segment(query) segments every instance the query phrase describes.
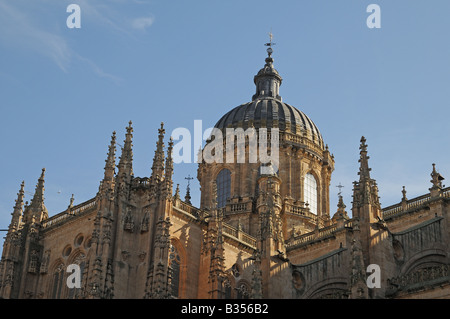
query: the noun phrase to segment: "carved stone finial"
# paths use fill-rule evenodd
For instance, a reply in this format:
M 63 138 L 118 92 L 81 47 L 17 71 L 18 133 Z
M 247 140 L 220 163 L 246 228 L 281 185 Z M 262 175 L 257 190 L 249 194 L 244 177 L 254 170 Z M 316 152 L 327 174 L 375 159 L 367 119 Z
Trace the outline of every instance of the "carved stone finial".
M 179 184 L 177 184 L 175 193 L 174 198 L 176 199 L 180 199 L 180 193 Z
M 133 132 L 132 123 L 132 122 L 130 119 L 128 127 L 126 128 L 128 133 L 129 133 Z
M 435 163 L 432 164 L 433 168 L 432 173 L 430 174 L 432 178 L 430 182 L 434 185 L 433 186 L 432 188 L 442 188 L 442 180 L 444 180 L 444 178 L 441 174 L 436 171 Z
M 73 193 L 70 199 L 70 202 L 68 207 L 70 210 L 73 206 L 74 200 L 74 195 Z
M 407 192 L 404 185 L 402 188 L 402 201 L 407 201 L 407 199 L 406 194 Z

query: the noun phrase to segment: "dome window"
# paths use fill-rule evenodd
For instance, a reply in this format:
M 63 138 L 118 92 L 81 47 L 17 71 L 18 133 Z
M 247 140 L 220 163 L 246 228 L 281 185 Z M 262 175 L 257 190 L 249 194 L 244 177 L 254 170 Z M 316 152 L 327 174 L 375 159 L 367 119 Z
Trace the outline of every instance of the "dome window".
M 231 187 L 231 172 L 227 169 L 222 169 L 217 176 L 216 180 L 217 188 L 217 198 L 218 208 L 221 208 L 225 206 L 227 201 L 230 197 Z
M 318 210 L 317 203 L 317 195 L 318 197 L 317 190 L 317 182 L 315 178 L 311 173 L 307 173 L 304 180 L 304 202 L 307 203 L 309 208 L 311 212 L 317 215 L 317 208 Z

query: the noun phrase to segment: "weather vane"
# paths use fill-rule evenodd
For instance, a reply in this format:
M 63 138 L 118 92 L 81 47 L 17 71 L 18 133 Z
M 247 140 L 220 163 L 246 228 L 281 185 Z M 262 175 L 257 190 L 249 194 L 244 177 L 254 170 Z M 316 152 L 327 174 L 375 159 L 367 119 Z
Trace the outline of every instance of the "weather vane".
M 338 184 L 340 185 L 335 186 L 339 188 L 338 196 L 341 196 L 342 190 L 342 188 L 344 188 L 343 184 L 342 186 L 341 183 Z
M 195 179 L 192 177 L 191 178 L 189 173 L 188 177 L 185 177 L 186 180 L 188 180 L 188 184 L 187 186 L 189 189 L 190 184 L 190 180 L 191 180 Z
M 188 204 L 191 204 L 190 187 L 190 180 L 194 179 L 192 176 L 191 178 L 189 173 L 188 177 L 185 177 L 186 180 L 188 180 L 188 184 L 186 189 L 186 193 L 185 200 Z
M 273 45 L 277 44 L 272 42 L 273 38 L 273 35 L 271 30 L 269 33 L 269 37 L 270 41 L 268 43 L 264 43 L 266 44 L 264 45 L 270 47 L 267 50 L 269 57 L 270 57 L 273 52 L 272 45 Z
M 195 179 L 192 177 L 191 176 L 189 173 L 188 177 L 183 178 L 188 180 L 188 188 L 190 183 L 191 183 L 191 179 Z

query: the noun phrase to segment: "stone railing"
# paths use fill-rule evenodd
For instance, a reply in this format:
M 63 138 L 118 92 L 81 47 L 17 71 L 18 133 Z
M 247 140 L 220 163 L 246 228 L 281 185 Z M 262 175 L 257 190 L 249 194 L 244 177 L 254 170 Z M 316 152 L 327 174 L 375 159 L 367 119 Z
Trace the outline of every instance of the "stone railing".
M 225 214 L 232 213 L 232 214 L 235 213 L 248 212 L 252 210 L 252 202 L 247 202 L 243 203 L 230 203 L 225 206 L 224 214 L 225 212 Z
M 383 218 L 385 219 L 393 216 L 398 214 L 399 213 L 403 212 L 403 208 L 401 204 L 402 203 L 394 205 L 393 205 L 386 208 L 382 210 L 383 212 Z
M 78 215 L 84 211 L 92 208 L 96 206 L 97 202 L 96 203 L 96 198 L 92 198 L 94 199 L 89 200 L 74 207 L 70 210 L 70 214 L 74 215 Z
M 246 211 L 247 209 L 247 203 L 238 203 L 236 204 L 231 204 L 230 206 L 230 210 L 231 212 L 235 212 Z
M 353 219 L 348 219 L 350 220 L 345 221 L 344 227 L 347 228 L 353 228 Z
M 178 211 L 186 214 L 191 218 L 193 218 L 199 221 L 205 219 L 203 218 L 207 217 L 207 212 L 191 205 L 178 199 L 173 202 L 173 207 Z
M 450 187 L 449 187 L 443 190 L 443 197 L 448 198 L 450 197 Z
M 190 214 L 197 217 L 198 215 L 198 209 L 182 201 L 179 201 L 179 203 L 178 208 L 179 208 L 184 211 Z
M 226 223 L 223 223 L 223 227 L 222 230 L 224 235 L 240 242 L 243 243 L 251 248 L 256 249 L 257 244 L 256 243 L 256 238 Z
M 236 240 L 245 245 L 253 249 L 256 249 L 256 238 L 224 222 L 222 227 L 223 235 L 234 240 Z M 197 218 L 207 217 L 209 216 L 204 215 L 205 212 L 180 200 L 176 201 L 174 206 L 179 210 Z M 248 207 L 245 205 L 250 205 L 253 203 L 249 202 L 247 203 L 230 204 L 233 210 L 236 211 L 244 210 Z M 225 213 L 225 207 L 220 209 Z
M 335 231 L 337 230 L 337 226 L 338 225 L 334 224 L 329 226 L 317 229 L 313 231 L 299 236 L 293 239 L 286 244 L 286 248 L 289 250 L 302 245 L 318 240 L 324 239 L 333 236 Z
M 315 152 L 321 156 L 323 152 L 323 148 L 319 145 L 318 144 L 313 142 L 310 138 L 306 137 L 302 137 L 291 133 L 282 133 L 280 134 L 281 140 L 282 140 L 293 143 L 307 146 L 307 147 Z
M 96 198 L 92 198 L 92 199 L 73 207 L 72 208 L 58 214 L 47 219 L 42 222 L 42 227 L 44 228 L 48 228 L 61 223 L 67 220 L 83 214 L 83 213 L 88 211 L 96 207 L 97 203 Z
M 297 215 L 300 215 L 314 220 L 317 219 L 317 215 L 311 213 L 309 209 L 303 206 L 295 205 L 289 203 L 285 203 L 285 212 Z
M 393 217 L 407 211 L 419 208 L 427 204 L 431 199 L 430 193 L 408 200 L 405 202 L 401 202 L 387 207 L 382 209 L 383 213 L 383 217 L 384 219 Z M 446 198 L 450 198 L 450 186 L 442 190 L 442 197 Z

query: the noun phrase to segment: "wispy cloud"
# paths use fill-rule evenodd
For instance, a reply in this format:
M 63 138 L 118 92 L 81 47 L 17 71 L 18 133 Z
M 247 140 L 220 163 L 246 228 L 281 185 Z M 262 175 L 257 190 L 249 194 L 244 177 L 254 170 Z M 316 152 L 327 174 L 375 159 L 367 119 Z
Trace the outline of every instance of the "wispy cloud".
M 48 58 L 52 61 L 64 72 L 69 72 L 71 64 L 75 60 L 83 62 L 97 76 L 111 81 L 118 85 L 121 81 L 121 78 L 105 71 L 101 68 L 92 60 L 81 55 L 71 48 L 66 38 L 53 29 L 49 30 L 42 25 L 36 22 L 35 17 L 29 13 L 30 8 L 22 6 L 20 9 L 20 3 L 0 1 L 0 40 L 11 48 L 19 49 L 23 49 L 33 54 L 37 54 Z M 82 9 L 83 19 L 90 16 L 94 20 L 113 29 L 117 32 L 124 33 L 129 33 L 110 19 L 100 13 L 98 8 L 94 7 L 86 1 L 80 0 L 82 4 Z
M 129 37 L 133 37 L 129 30 L 126 29 L 121 21 L 123 18 L 123 12 L 119 12 L 113 9 L 109 5 L 98 3 L 94 4 L 91 0 L 78 0 L 77 2 L 81 8 L 82 12 L 83 19 L 88 19 L 98 25 L 100 25 L 108 29 L 126 36 Z
M 91 60 L 87 58 L 77 55 L 75 56 L 81 61 L 88 65 L 96 75 L 102 78 L 105 78 L 115 83 L 115 84 L 119 84 L 122 82 L 122 78 L 119 77 L 111 74 L 104 71 L 96 64 Z
M 63 37 L 47 31 L 32 23 L 32 19 L 24 13 L 7 4 L 6 2 L 0 2 L 0 38 L 9 43 L 26 49 L 45 56 L 53 60 L 62 71 L 66 72 L 70 63 L 72 51 Z
M 131 24 L 134 29 L 143 30 L 144 30 L 149 27 L 154 23 L 154 17 L 152 16 L 148 17 L 141 17 L 133 19 Z

